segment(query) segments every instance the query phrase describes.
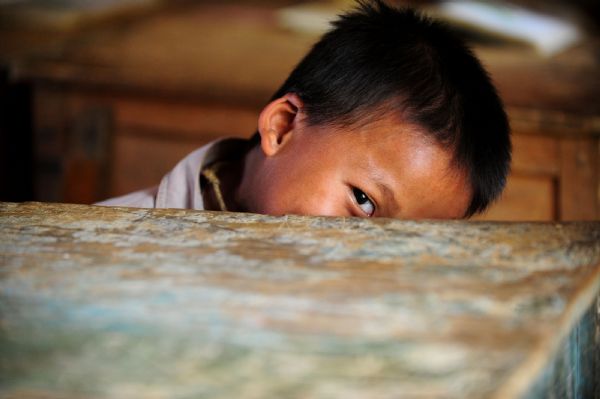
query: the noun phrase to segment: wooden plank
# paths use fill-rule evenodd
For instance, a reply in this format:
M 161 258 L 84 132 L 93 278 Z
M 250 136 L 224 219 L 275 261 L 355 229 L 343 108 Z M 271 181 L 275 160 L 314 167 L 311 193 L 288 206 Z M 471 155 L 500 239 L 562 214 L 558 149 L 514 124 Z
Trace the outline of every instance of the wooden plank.
M 545 369 L 542 377 L 530 392 L 530 397 L 545 398 L 597 398 L 600 393 L 600 369 L 596 366 L 600 365 L 600 353 L 598 349 L 596 326 L 600 325 L 600 297 L 597 297 L 595 306 L 591 306 L 574 329 L 570 332 L 567 340 L 560 348 L 554 359 Z M 590 381 L 595 381 L 594 387 L 586 388 Z
M 574 47 L 552 57 L 545 57 L 527 48 L 506 48 L 491 46 L 476 46 L 476 53 L 486 67 L 495 83 L 504 102 L 512 107 L 539 110 L 557 110 L 580 115 L 587 115 L 593 117 L 596 121 L 600 111 L 600 103 L 596 94 L 600 89 L 600 76 L 597 72 L 598 68 L 598 60 L 593 55 L 597 50 L 597 44 L 593 39 L 578 46 Z M 596 136 L 599 132 L 597 124 L 594 129 Z
M 599 194 L 598 190 L 600 182 L 600 161 L 598 140 L 586 138 L 578 138 L 561 140 L 560 152 L 561 166 L 560 187 L 560 207 L 562 220 L 597 220 L 600 216 Z
M 195 141 L 174 141 L 159 137 L 148 137 L 125 134 L 115 138 L 114 149 L 114 157 L 109 186 L 109 195 L 114 196 L 126 194 L 130 192 L 159 184 L 163 176 L 168 172 L 182 159 L 197 148 L 209 141 L 212 138 L 199 139 Z
M 184 103 L 178 103 L 145 99 L 121 97 L 114 99 L 115 121 L 118 130 L 125 131 L 136 131 L 147 135 L 167 137 L 171 139 L 194 140 L 207 136 L 211 138 L 229 136 L 248 137 L 256 131 L 260 108 L 251 109 L 218 104 Z
M 121 25 L 108 23 L 84 34 L 77 31 L 40 55 L 18 52 L 12 61 L 15 77 L 23 79 L 40 79 L 113 88 L 128 88 L 157 93 L 171 93 L 174 97 L 189 95 L 241 103 L 260 105 L 268 99 L 317 38 L 316 35 L 295 34 L 277 24 L 277 8 L 271 2 L 262 5 L 198 4 L 187 7 L 174 7 L 170 10 L 130 20 L 125 30 Z M 600 107 L 597 94 L 600 86 L 598 75 L 597 45 L 590 41 L 550 58 L 541 56 L 530 49 L 507 46 L 480 46 L 474 49 L 492 75 L 505 102 L 517 107 L 565 111 L 597 117 Z M 339 11 L 334 6 L 331 10 L 332 19 Z M 6 33 L 6 39 L 19 40 Z
M 506 108 L 510 121 L 512 130 L 520 134 L 545 135 L 551 137 L 600 137 L 600 111 L 595 114 L 583 115 L 575 112 L 555 111 L 537 108 L 522 108 L 511 106 Z
M 177 7 L 169 11 L 132 21 L 126 30 L 110 25 L 86 34 L 84 46 L 79 35 L 52 56 L 20 61 L 16 74 L 21 78 L 30 78 L 137 91 L 171 95 L 175 98 L 202 96 L 205 100 L 217 100 L 229 103 L 263 105 L 277 88 L 315 40 L 313 36 L 296 35 L 277 27 L 274 5 L 252 6 L 226 5 L 200 5 L 185 8 Z
M 68 121 L 65 94 L 55 90 L 48 90 L 39 87 L 34 90 L 33 97 L 33 130 L 34 138 L 33 142 L 34 164 L 34 190 L 35 198 L 42 201 L 60 202 L 64 200 L 63 194 L 64 182 L 64 169 L 63 160 L 67 139 L 67 130 Z
M 584 350 L 598 351 L 598 342 L 588 339 L 599 326 L 594 301 L 600 291 L 600 222 L 561 223 L 417 222 L 382 219 L 270 216 L 177 210 L 154 210 L 47 204 L 0 204 L 0 394 L 5 397 L 183 397 L 394 398 L 398 397 L 493 398 L 537 397 L 558 384 L 567 397 L 592 397 L 596 382 L 581 370 L 596 370 L 595 357 L 582 354 Z M 575 337 L 594 346 L 583 349 Z M 553 372 L 562 363 L 567 373 Z
M 67 90 L 63 87 L 50 85 L 39 85 L 35 91 L 33 112 L 35 137 L 34 146 L 36 169 L 35 174 L 36 198 L 46 201 L 61 202 L 90 203 L 108 196 L 107 185 L 108 165 L 111 140 L 113 133 L 113 112 L 107 100 L 88 101 L 82 96 Z
M 513 134 L 512 139 L 513 148 L 512 171 L 518 174 L 532 174 L 558 176 L 560 167 L 559 148 L 559 139 L 542 135 L 533 135 Z
M 557 206 L 556 202 L 557 190 L 557 185 L 556 178 L 550 175 L 522 175 L 515 173 L 509 176 L 506 188 L 498 202 L 492 205 L 488 211 L 474 218 L 476 220 L 533 221 L 551 221 L 557 219 Z

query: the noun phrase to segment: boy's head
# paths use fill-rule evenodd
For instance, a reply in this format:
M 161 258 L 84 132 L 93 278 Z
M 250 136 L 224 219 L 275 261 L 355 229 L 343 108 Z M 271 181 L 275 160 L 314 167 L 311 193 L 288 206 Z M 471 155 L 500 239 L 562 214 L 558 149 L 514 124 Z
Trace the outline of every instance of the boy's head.
M 509 169 L 511 148 L 508 122 L 500 100 L 484 69 L 464 44 L 443 26 L 407 9 L 395 9 L 378 0 L 360 1 L 357 9 L 340 17 L 293 71 L 260 115 L 258 133 L 254 139 L 259 145 L 250 153 L 256 175 L 250 184 L 254 193 L 247 198 L 246 207 L 253 211 L 275 214 L 288 213 L 349 215 L 386 216 L 409 218 L 441 218 L 469 216 L 482 211 L 500 195 Z M 301 208 L 310 201 L 315 201 L 312 208 Z M 351 204 L 333 204 L 349 199 Z

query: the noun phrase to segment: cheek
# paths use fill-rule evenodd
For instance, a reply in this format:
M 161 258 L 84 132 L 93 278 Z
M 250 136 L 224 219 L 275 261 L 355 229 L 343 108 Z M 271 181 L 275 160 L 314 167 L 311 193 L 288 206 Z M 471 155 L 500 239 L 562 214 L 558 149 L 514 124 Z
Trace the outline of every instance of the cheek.
M 282 215 L 289 214 L 313 216 L 346 216 L 347 213 L 344 208 L 343 196 L 334 190 L 335 185 L 331 184 L 324 186 L 319 186 L 314 184 L 314 180 L 296 179 L 285 184 L 273 185 L 271 193 L 264 203 L 264 213 L 272 215 Z
M 299 149 L 290 147 L 288 151 L 278 158 L 272 158 L 269 162 L 269 173 L 265 176 L 264 193 L 260 213 L 276 215 L 292 214 L 318 216 L 347 216 L 347 195 L 343 181 L 342 169 L 338 159 L 325 152 L 320 148 L 311 147 Z
M 268 185 L 261 212 L 272 215 L 281 215 L 290 214 L 314 216 L 347 216 L 348 212 L 346 208 L 347 201 L 343 183 L 337 177 L 305 169 L 283 174 L 274 175 Z

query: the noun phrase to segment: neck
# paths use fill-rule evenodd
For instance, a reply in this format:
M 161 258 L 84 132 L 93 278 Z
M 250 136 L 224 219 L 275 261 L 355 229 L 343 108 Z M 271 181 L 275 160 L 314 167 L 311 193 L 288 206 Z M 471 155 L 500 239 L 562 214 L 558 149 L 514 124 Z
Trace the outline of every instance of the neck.
M 242 159 L 226 162 L 216 168 L 215 173 L 219 183 L 219 189 L 227 211 L 236 212 L 252 212 L 252 194 L 256 185 L 256 175 L 260 161 L 260 154 L 259 147 L 255 146 L 244 153 Z M 210 210 L 221 210 L 222 208 L 217 198 L 216 187 L 211 184 L 207 184 L 205 191 L 204 200 L 205 209 Z
M 206 185 L 203 190 L 204 208 L 207 210 L 215 210 L 238 211 L 239 207 L 235 200 L 235 190 L 239 183 L 241 172 L 241 167 L 243 163 L 240 161 L 228 161 L 226 162 L 218 162 L 206 169 L 202 175 L 206 181 Z
M 252 212 L 256 208 L 254 205 L 253 195 L 258 187 L 260 182 L 259 183 L 258 173 L 262 159 L 262 152 L 259 145 L 256 145 L 247 151 L 242 161 L 240 161 L 240 166 L 241 172 L 239 176 L 238 184 L 234 192 L 235 203 L 238 204 L 240 212 Z

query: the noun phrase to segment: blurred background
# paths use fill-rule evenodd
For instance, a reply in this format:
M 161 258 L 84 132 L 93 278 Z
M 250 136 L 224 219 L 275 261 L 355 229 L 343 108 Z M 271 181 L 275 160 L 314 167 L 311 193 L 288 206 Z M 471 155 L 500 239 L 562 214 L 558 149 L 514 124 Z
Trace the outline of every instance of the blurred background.
M 88 203 L 155 185 L 181 158 L 199 146 L 222 136 L 249 137 L 255 130 L 259 111 L 313 42 L 327 29 L 327 22 L 355 3 L 344 0 L 316 1 L 266 0 L 233 1 L 87 0 L 0 0 L 0 201 L 40 201 Z M 514 163 L 508 186 L 501 200 L 482 218 L 497 220 L 600 220 L 600 3 L 595 0 L 559 1 L 393 1 L 389 3 L 416 7 L 431 15 L 444 20 L 469 41 L 495 81 L 507 107 L 513 131 Z

